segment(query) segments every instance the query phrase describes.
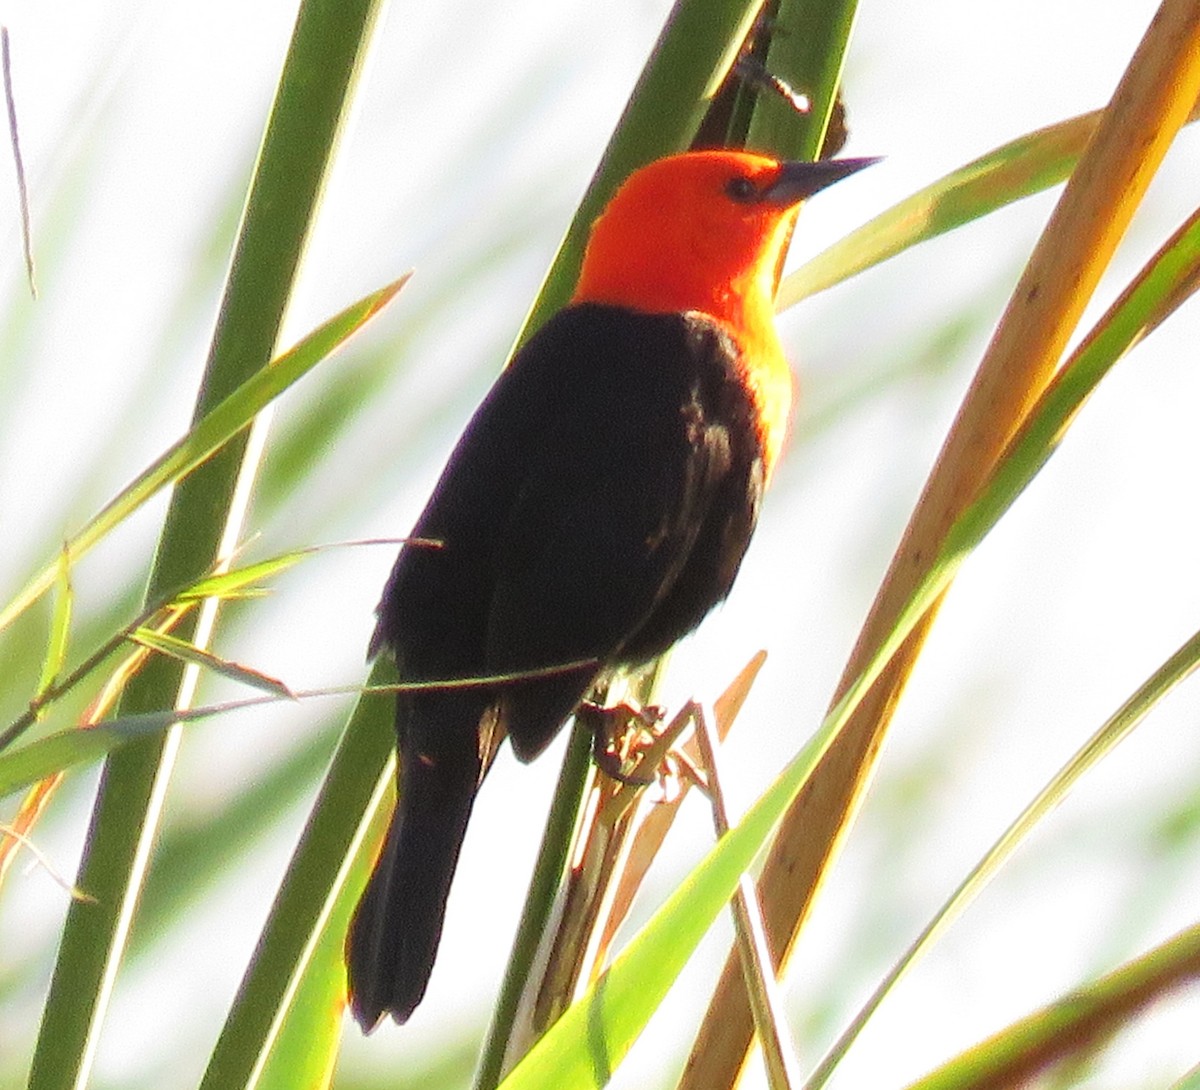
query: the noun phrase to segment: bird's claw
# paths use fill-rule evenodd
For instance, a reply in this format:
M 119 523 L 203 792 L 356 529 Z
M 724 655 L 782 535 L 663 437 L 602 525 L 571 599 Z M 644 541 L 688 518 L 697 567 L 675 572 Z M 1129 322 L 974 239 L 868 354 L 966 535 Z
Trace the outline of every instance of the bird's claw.
M 666 709 L 653 705 L 638 707 L 625 703 L 612 706 L 602 706 L 586 701 L 579 706 L 577 714 L 593 733 L 593 758 L 597 767 L 613 780 L 626 785 L 645 787 L 658 783 L 661 777 L 658 768 L 648 774 L 640 770 L 643 760 L 643 751 L 657 736 L 666 714 Z

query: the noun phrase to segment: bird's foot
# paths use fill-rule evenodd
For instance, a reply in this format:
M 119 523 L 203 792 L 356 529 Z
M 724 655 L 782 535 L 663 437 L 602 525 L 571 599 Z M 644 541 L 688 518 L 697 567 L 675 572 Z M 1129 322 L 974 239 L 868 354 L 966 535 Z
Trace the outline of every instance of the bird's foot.
M 585 700 L 575 712 L 593 733 L 593 759 L 598 768 L 617 782 L 633 786 L 651 786 L 660 780 L 658 768 L 646 769 L 645 753 L 658 738 L 666 712 L 664 708 L 652 705 L 640 707 L 625 703 L 605 707 Z
M 613 781 L 624 786 L 639 789 L 657 785 L 662 793 L 659 801 L 670 801 L 679 795 L 684 781 L 703 782 L 703 777 L 677 744 L 681 736 L 693 724 L 689 705 L 668 722 L 666 708 L 654 705 L 639 707 L 625 703 L 607 707 L 585 702 L 577 712 L 593 732 L 593 759 L 598 769 Z

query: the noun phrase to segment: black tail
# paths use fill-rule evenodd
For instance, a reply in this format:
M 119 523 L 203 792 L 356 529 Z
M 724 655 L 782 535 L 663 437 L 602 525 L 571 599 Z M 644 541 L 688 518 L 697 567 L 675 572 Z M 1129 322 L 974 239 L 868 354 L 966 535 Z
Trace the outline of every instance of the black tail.
M 479 744 L 473 729 L 465 737 L 461 721 L 449 732 L 438 732 L 431 752 L 402 752 L 397 808 L 381 855 L 351 923 L 346 950 L 351 1011 L 365 1033 L 373 1029 L 388 1012 L 398 1024 L 406 1021 L 422 998 L 430 976 L 442 930 L 447 897 L 480 778 Z M 452 748 L 446 744 L 454 737 L 459 743 Z

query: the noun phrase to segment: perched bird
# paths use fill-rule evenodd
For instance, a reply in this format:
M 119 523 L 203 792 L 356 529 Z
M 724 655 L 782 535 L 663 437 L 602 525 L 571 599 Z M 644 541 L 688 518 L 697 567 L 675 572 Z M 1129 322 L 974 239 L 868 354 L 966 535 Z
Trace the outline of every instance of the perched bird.
M 754 528 L 763 491 L 784 441 L 793 383 L 776 333 L 772 300 L 795 209 L 803 199 L 875 161 L 783 162 L 733 150 L 683 153 L 651 163 L 629 177 L 593 225 L 575 295 L 515 354 L 467 426 L 412 534 L 438 544 L 404 546 L 382 594 L 371 652 L 390 649 L 405 682 L 500 676 L 575 664 L 560 672 L 477 687 L 400 692 L 397 697 L 398 803 L 383 850 L 353 920 L 346 946 L 352 1014 L 368 1033 L 386 1013 L 403 1024 L 425 993 L 439 941 L 448 893 L 477 789 L 505 735 L 523 762 L 543 751 L 594 684 L 615 669 L 640 664 L 664 652 L 728 595 Z

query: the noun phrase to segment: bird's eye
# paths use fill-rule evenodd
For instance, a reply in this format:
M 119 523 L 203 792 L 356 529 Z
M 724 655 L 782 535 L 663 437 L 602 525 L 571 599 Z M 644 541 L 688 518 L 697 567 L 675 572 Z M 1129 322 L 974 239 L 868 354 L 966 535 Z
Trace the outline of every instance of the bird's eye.
M 728 181 L 725 187 L 727 195 L 737 203 L 749 203 L 757 197 L 758 191 L 750 178 L 743 176 L 736 176 Z

